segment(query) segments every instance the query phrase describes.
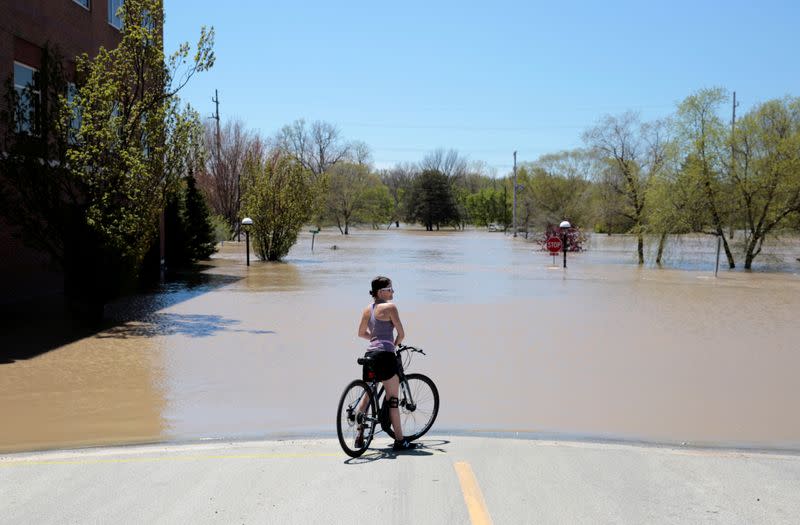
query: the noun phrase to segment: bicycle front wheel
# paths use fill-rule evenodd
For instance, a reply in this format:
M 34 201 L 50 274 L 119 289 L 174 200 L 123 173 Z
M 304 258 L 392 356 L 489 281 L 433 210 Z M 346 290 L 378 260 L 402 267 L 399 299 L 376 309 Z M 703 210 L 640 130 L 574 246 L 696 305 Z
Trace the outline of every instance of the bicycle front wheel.
M 369 446 L 372 440 L 377 419 L 376 401 L 372 390 L 368 384 L 362 380 L 354 380 L 343 391 L 337 409 L 337 434 L 340 445 L 346 454 L 354 458 L 362 455 Z
M 412 399 L 408 399 L 401 391 L 401 397 L 399 409 L 400 413 L 401 428 L 405 439 L 414 440 L 419 438 L 429 431 L 436 419 L 439 408 L 439 394 L 437 388 L 431 379 L 422 374 L 413 373 L 405 375 Z M 395 434 L 392 428 L 388 426 L 384 429 L 390 437 L 395 438 Z M 385 392 L 382 388 L 378 398 L 384 403 Z

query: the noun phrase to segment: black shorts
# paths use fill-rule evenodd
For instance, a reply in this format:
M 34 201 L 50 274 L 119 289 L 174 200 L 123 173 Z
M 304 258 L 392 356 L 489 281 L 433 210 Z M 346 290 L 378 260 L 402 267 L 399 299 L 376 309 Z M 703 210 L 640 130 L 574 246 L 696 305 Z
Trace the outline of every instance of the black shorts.
M 364 365 L 363 370 L 363 380 L 368 381 L 374 380 L 383 381 L 389 379 L 397 374 L 397 359 L 394 352 L 386 351 L 367 351 L 364 356 L 373 358 L 370 365 Z M 375 375 L 371 377 L 370 371 Z

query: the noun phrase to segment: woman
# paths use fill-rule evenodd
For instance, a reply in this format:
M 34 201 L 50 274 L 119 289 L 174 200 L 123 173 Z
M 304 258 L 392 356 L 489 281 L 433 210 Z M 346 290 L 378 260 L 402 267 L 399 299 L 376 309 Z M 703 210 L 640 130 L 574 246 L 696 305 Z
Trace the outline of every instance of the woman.
M 388 277 L 378 276 L 372 280 L 370 294 L 375 300 L 363 310 L 357 336 L 371 341 L 366 355 L 373 356 L 373 366 L 378 380 L 382 381 L 385 391 L 385 401 L 389 409 L 390 420 L 395 434 L 394 451 L 413 450 L 417 445 L 403 438 L 399 412 L 399 379 L 397 375 L 397 363 L 394 348 L 401 343 L 405 335 L 396 305 L 392 303 L 393 293 L 392 282 Z M 363 427 L 356 436 L 356 446 L 363 445 Z M 363 411 L 365 407 L 359 406 L 359 410 Z M 397 335 L 393 335 L 396 329 Z

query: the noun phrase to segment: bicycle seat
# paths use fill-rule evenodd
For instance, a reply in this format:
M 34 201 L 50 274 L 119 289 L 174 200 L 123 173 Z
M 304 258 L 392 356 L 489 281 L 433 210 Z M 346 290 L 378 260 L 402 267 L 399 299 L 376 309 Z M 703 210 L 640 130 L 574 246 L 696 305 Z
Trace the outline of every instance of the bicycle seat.
M 362 357 L 357 359 L 357 363 L 360 365 L 371 364 L 373 360 L 373 357 Z

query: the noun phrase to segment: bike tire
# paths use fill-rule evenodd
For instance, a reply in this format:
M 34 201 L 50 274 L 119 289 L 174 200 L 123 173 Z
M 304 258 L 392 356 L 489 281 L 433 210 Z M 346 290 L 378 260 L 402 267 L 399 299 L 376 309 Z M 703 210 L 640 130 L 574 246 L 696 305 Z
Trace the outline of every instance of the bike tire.
M 377 412 L 375 396 L 370 386 L 364 380 L 353 380 L 344 390 L 338 403 L 336 424 L 339 443 L 345 453 L 354 458 L 361 456 L 368 448 L 374 436 L 374 432 L 377 419 Z M 355 442 L 358 431 L 358 424 L 356 412 L 359 401 L 365 394 L 368 398 L 368 403 L 362 419 L 364 427 L 363 442 L 361 446 L 356 446 Z
M 404 438 L 410 441 L 418 439 L 428 432 L 434 423 L 438 414 L 439 406 L 439 396 L 438 389 L 430 378 L 422 374 L 413 373 L 406 376 L 411 394 L 416 404 L 415 411 L 407 410 L 405 398 L 400 400 L 400 415 Z M 384 431 L 391 437 L 395 438 L 394 432 L 390 425 L 382 426 Z M 385 389 L 382 387 L 378 395 L 379 406 L 383 403 L 385 396 Z

